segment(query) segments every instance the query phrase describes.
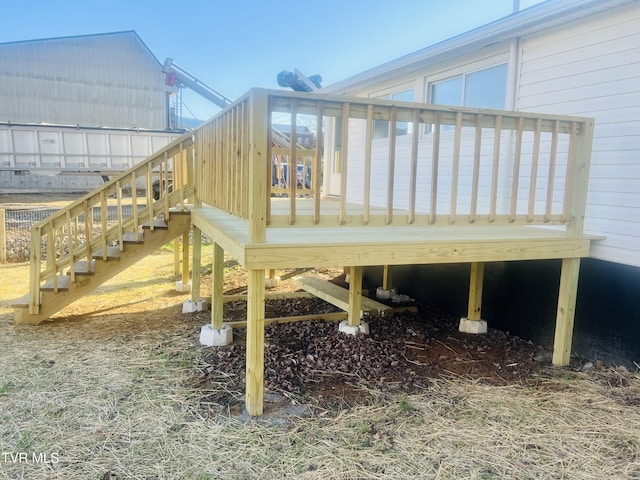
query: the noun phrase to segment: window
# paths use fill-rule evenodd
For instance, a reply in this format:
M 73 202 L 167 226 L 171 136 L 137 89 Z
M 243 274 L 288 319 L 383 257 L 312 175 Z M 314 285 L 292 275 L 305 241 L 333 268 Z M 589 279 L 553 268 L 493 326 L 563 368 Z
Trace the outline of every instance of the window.
M 389 136 L 389 121 L 383 120 L 375 120 L 373 127 L 373 139 L 388 138 Z M 404 91 L 398 92 L 378 98 L 395 100 L 405 102 L 410 102 L 414 101 L 414 89 L 409 89 Z M 396 122 L 396 136 L 410 135 L 411 133 L 412 124 L 405 122 Z
M 503 109 L 505 105 L 508 64 L 504 64 L 461 75 L 441 81 L 429 84 L 429 98 L 431 103 L 486 108 Z

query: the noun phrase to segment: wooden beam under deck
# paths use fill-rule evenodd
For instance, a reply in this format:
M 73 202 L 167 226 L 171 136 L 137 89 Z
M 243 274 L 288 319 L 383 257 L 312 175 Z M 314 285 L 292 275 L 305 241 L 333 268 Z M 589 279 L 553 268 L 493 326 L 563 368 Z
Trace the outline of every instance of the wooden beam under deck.
M 347 312 L 350 310 L 350 291 L 340 286 L 316 277 L 302 277 L 297 279 L 297 283 L 300 287 L 314 296 L 322 299 Z M 361 297 L 361 308 L 359 308 L 356 316 L 360 319 L 365 312 L 373 316 L 381 314 L 387 315 L 391 313 L 394 309 L 383 304 L 365 297 Z

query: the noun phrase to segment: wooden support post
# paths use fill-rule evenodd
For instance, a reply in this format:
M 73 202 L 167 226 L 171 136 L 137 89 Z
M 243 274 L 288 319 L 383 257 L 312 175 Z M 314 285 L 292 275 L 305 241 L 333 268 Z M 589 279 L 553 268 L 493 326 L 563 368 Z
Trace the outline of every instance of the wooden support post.
M 188 231 L 182 234 L 182 281 L 183 285 L 189 285 L 189 233 Z
M 392 287 L 392 282 L 393 278 L 392 277 L 391 266 L 387 265 L 384 265 L 383 270 L 383 279 L 382 286 L 383 290 L 390 290 Z
M 202 232 L 198 227 L 194 226 L 193 229 L 193 245 L 192 280 L 192 301 L 195 303 L 199 302 L 200 298 L 201 259 Z
M 484 263 L 480 262 L 475 262 L 471 264 L 471 268 L 468 305 L 468 320 L 478 321 L 481 320 L 481 310 L 483 286 L 484 270 Z
M 224 249 L 216 243 L 214 243 L 212 269 L 212 289 L 211 312 L 211 316 L 212 328 L 215 330 L 220 330 L 223 326 L 224 285 Z
M 181 274 L 180 261 L 180 240 L 177 236 L 174 240 L 174 274 L 177 276 Z
M 362 266 L 352 266 L 350 269 L 349 296 L 348 325 L 354 327 L 359 327 L 361 318 L 361 308 L 362 300 L 361 296 L 362 290 L 362 272 L 363 274 Z
M 484 271 L 484 262 L 475 262 L 471 264 L 469 292 L 468 309 L 468 316 L 460 319 L 459 332 L 474 334 L 482 334 L 487 333 L 487 322 L 481 319 L 481 311 Z
M 577 292 L 580 262 L 580 258 L 572 258 L 568 259 L 563 259 L 562 264 L 558 301 L 554 344 L 552 361 L 554 366 L 565 366 L 569 364 L 570 359 Z
M 273 288 L 277 287 L 280 283 L 280 277 L 276 275 L 276 271 L 275 269 L 271 269 L 268 271 L 268 275 L 265 280 L 265 287 L 268 288 Z
M 6 237 L 5 216 L 5 210 L 0 208 L 0 263 L 6 263 Z
M 248 187 L 249 201 L 248 210 L 249 216 L 248 221 L 249 241 L 253 243 L 261 243 L 266 241 L 266 230 L 267 206 L 270 202 L 270 197 L 267 196 L 267 186 L 270 182 L 271 160 L 268 156 L 269 135 L 268 126 L 269 109 L 268 94 L 264 90 L 254 89 L 251 96 L 250 105 L 249 144 L 249 183 Z
M 247 412 L 252 416 L 258 416 L 263 414 L 264 377 L 264 339 L 265 295 L 264 288 L 265 270 L 250 270 L 247 273 L 248 279 L 246 358 L 246 385 L 245 400 Z

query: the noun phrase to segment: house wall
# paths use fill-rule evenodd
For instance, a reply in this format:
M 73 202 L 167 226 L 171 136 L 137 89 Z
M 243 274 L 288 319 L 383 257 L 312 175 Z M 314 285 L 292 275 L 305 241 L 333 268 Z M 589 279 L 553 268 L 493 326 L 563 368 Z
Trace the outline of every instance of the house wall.
M 166 128 L 164 75 L 159 63 L 133 31 L 111 34 L 41 40 L 0 44 L 0 121 L 9 121 L 13 123 L 49 123 L 90 127 L 135 128 L 162 130 Z
M 416 67 L 412 73 L 399 76 L 389 75 L 386 80 L 372 87 L 354 90 L 352 95 L 378 97 L 413 87 L 416 101 L 428 101 L 426 88 L 429 83 L 456 75 L 509 61 L 510 72 L 504 107 L 522 111 L 595 117 L 595 132 L 585 224 L 586 232 L 607 238 L 593 243 L 592 256 L 599 259 L 640 267 L 640 56 L 637 49 L 640 44 L 640 5 L 636 3 L 549 30 L 535 36 L 502 42 L 464 56 L 454 55 L 450 61 Z M 395 205 L 402 208 L 408 183 L 408 162 L 410 143 L 408 136 L 397 138 Z M 355 172 L 361 171 L 363 147 L 357 138 L 364 140 L 364 122 L 353 125 L 349 160 Z M 386 170 L 377 170 L 374 163 L 372 182 L 372 204 L 384 204 L 386 197 Z M 350 201 L 362 200 L 362 187 L 360 177 L 349 177 Z M 373 159 L 385 159 L 388 155 L 386 142 L 373 143 Z M 449 206 L 446 180 L 439 189 L 439 204 L 443 210 Z M 444 153 L 441 171 L 446 172 L 448 167 L 446 153 L 448 138 L 445 132 L 440 140 Z M 531 149 L 525 138 L 522 168 L 528 169 Z M 430 134 L 421 133 L 420 150 L 429 153 Z M 468 147 L 462 157 L 470 158 L 471 151 Z M 527 186 L 524 182 L 521 186 L 524 195 Z M 472 140 L 468 139 L 467 145 L 472 148 Z M 562 185 L 561 176 L 555 186 Z M 428 192 L 417 192 L 424 197 Z
M 637 299 L 640 295 L 640 54 L 640 3 L 635 3 L 603 13 L 500 46 L 510 59 L 511 84 L 507 93 L 507 107 L 525 111 L 595 117 L 595 130 L 585 224 L 586 232 L 607 237 L 592 244 L 592 258 L 583 259 L 581 266 L 572 352 L 594 359 L 600 359 L 608 363 L 622 363 L 632 368 L 640 359 L 640 310 Z M 483 315 L 490 327 L 503 329 L 550 347 L 553 342 L 560 269 L 560 261 L 492 263 L 486 266 L 483 302 Z M 400 292 L 447 308 L 463 316 L 467 313 L 469 265 L 397 266 L 393 280 Z M 471 68 L 492 57 L 483 52 L 457 57 L 447 64 L 416 66 L 413 75 L 389 78 L 377 86 L 353 93 L 371 97 L 407 83 L 417 85 L 418 101 L 425 101 L 425 83 Z M 372 267 L 365 273 L 373 288 L 381 283 L 381 267 Z
M 607 236 L 606 240 L 595 242 L 592 251 L 592 257 L 640 267 L 640 5 L 636 4 L 574 25 L 568 25 L 523 41 L 522 45 L 521 64 L 516 106 L 518 110 L 595 117 L 595 131 L 585 225 L 586 232 Z

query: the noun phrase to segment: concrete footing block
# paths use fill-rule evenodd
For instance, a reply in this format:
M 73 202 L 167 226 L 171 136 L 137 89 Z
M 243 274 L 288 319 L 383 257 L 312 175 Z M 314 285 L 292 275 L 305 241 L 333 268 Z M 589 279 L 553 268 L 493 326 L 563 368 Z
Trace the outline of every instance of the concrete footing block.
M 210 323 L 201 327 L 200 338 L 200 344 L 204 346 L 225 346 L 231 344 L 233 341 L 233 330 L 229 325 L 225 325 L 219 330 L 214 330 Z
M 385 289 L 382 287 L 378 287 L 376 291 L 376 297 L 379 299 L 389 299 L 397 295 L 397 290 L 394 288 L 389 289 Z
M 206 311 L 208 307 L 207 301 L 202 299 L 197 302 L 193 302 L 192 300 L 188 300 L 183 303 L 183 308 L 182 313 L 192 313 L 197 312 Z
M 191 284 L 189 283 L 185 283 L 178 281 L 180 282 L 176 282 L 176 292 L 183 293 L 187 293 L 191 292 Z
M 281 276 L 277 276 L 273 278 L 266 277 L 265 280 L 265 288 L 269 289 L 278 287 L 279 286 L 281 282 Z
M 461 317 L 459 325 L 459 331 L 463 333 L 478 334 L 487 334 L 487 322 L 483 320 L 471 320 L 465 317 Z
M 369 335 L 369 325 L 367 322 L 363 321 L 360 322 L 359 326 L 353 326 L 349 325 L 348 320 L 340 321 L 339 328 L 339 332 L 341 332 L 350 335 L 355 335 L 359 332 L 365 335 Z

